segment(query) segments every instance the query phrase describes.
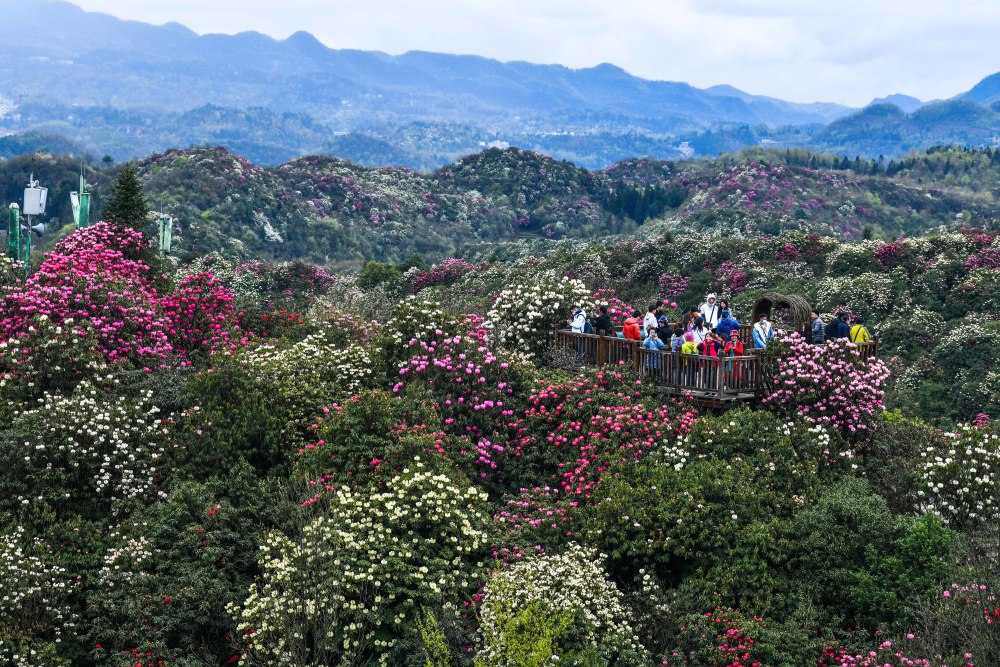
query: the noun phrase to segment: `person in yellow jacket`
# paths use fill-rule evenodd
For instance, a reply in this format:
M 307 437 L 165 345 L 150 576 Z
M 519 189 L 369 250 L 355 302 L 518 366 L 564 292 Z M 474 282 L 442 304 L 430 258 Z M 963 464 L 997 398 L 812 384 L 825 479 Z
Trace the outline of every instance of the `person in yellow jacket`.
M 850 330 L 849 340 L 855 344 L 871 343 L 871 337 L 865 325 L 865 319 L 859 316 L 854 318 L 853 324 Z

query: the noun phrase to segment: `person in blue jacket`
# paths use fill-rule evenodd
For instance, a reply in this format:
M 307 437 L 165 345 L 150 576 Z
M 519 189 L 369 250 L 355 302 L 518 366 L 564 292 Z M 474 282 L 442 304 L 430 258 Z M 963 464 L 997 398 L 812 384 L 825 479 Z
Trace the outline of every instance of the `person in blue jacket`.
M 736 319 L 732 317 L 731 313 L 728 309 L 722 311 L 720 320 L 717 327 L 717 333 L 725 341 L 730 341 L 730 331 L 740 329 L 740 323 Z
M 768 344 L 774 337 L 774 330 L 771 324 L 768 320 L 768 314 L 761 314 L 758 322 L 753 327 L 752 337 L 755 349 L 762 349 L 766 348 Z
M 650 326 L 647 330 L 647 336 L 643 344 L 643 348 L 647 350 L 659 351 L 664 348 L 664 343 L 660 339 L 656 328 Z M 648 354 L 646 357 L 646 367 L 652 369 L 660 369 L 660 355 L 656 354 Z

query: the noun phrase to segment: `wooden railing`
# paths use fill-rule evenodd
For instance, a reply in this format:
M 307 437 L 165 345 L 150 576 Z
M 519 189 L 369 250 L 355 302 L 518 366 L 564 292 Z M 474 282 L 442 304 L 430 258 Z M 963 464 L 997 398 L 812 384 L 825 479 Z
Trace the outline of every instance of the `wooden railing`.
M 622 338 L 575 333 L 567 330 L 556 331 L 556 346 L 577 357 L 582 364 L 601 367 L 627 365 L 639 373 L 653 378 L 658 385 L 678 393 L 689 393 L 712 397 L 712 401 L 727 402 L 752 399 L 757 395 L 760 385 L 760 364 L 758 354 L 722 358 L 676 353 L 666 348 L 662 350 L 643 349 L 641 342 Z
M 582 334 L 560 329 L 555 335 L 556 347 L 578 357 L 581 364 L 600 367 L 626 365 L 640 373 L 654 378 L 657 384 L 677 393 L 708 395 L 721 402 L 743 401 L 750 400 L 760 393 L 760 350 L 753 349 L 752 344 L 744 342 L 746 352 L 743 356 L 721 358 L 672 352 L 668 346 L 661 350 L 644 349 L 641 342 L 617 337 Z M 864 360 L 878 357 L 879 339 L 873 336 L 872 341 L 857 346 Z

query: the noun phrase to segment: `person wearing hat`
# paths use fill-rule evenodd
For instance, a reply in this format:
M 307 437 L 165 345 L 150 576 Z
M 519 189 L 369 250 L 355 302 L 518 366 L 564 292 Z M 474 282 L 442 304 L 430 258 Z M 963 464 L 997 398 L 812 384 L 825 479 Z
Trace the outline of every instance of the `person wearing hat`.
M 672 329 L 669 324 L 667 317 L 662 315 L 658 318 L 657 325 L 657 332 L 661 340 L 666 344 L 671 340 Z
M 716 329 L 721 318 L 721 309 L 719 305 L 715 294 L 711 293 L 707 297 L 706 303 L 702 305 L 699 311 L 700 315 L 704 318 L 706 324 L 709 329 Z
M 861 344 L 871 342 L 871 337 L 865 325 L 864 317 L 858 316 L 854 318 L 854 323 L 850 330 L 849 338 L 852 343 L 857 344 Z

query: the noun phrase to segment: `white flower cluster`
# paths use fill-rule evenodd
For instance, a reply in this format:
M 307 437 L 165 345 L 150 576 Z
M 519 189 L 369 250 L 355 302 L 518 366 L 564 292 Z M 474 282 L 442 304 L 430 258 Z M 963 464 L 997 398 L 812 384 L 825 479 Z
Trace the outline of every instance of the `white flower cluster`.
M 65 499 L 71 502 L 73 493 L 84 499 L 96 495 L 110 496 L 111 502 L 142 497 L 149 492 L 160 472 L 158 466 L 167 449 L 162 439 L 163 431 L 159 408 L 152 404 L 152 389 L 136 397 L 109 397 L 91 381 L 83 381 L 72 395 L 64 396 L 45 394 L 36 409 L 22 414 L 18 421 L 22 430 L 28 433 L 24 442 L 24 467 L 43 475 L 52 470 L 58 470 L 68 477 L 58 491 L 65 492 Z M 30 499 L 21 499 L 25 505 Z
M 896 280 L 890 273 L 864 273 L 847 280 L 839 277 L 820 280 L 817 287 L 817 303 L 833 306 L 843 304 L 856 313 L 873 314 L 884 316 L 894 311 L 906 310 L 909 304 L 892 302 Z
M 0 630 L 0 663 L 20 667 L 43 667 L 32 649 L 18 648 L 10 639 L 7 630 L 19 631 L 29 639 L 34 635 L 50 635 L 53 642 L 60 643 L 62 632 L 73 629 L 75 622 L 67 599 L 77 586 L 64 568 L 46 562 L 38 554 L 50 552 L 50 547 L 37 539 L 28 545 L 25 528 L 18 526 L 0 537 Z
M 628 621 L 621 593 L 603 570 L 603 557 L 592 548 L 571 543 L 564 554 L 542 555 L 520 561 L 508 569 L 498 572 L 487 584 L 481 605 L 480 620 L 481 643 L 477 663 L 495 665 L 505 652 L 504 628 L 509 615 L 534 604 L 542 604 L 551 613 L 570 612 L 576 615 L 575 621 L 582 624 L 574 629 L 607 656 L 625 647 L 639 652 L 643 650 Z
M 243 359 L 254 371 L 268 376 L 275 380 L 294 375 L 297 383 L 311 379 L 314 384 L 321 387 L 331 400 L 338 397 L 354 395 L 370 385 L 373 375 L 371 358 L 365 348 L 355 343 L 341 348 L 328 340 L 325 331 L 311 335 L 290 347 L 264 346 L 247 353 Z
M 1000 468 L 1000 437 L 994 430 L 963 425 L 956 433 L 946 433 L 944 445 L 930 446 L 922 453 L 921 477 L 924 487 L 918 491 L 924 510 L 938 514 L 946 523 L 973 526 L 1000 520 L 1000 489 L 997 473 Z
M 589 315 L 592 309 L 588 301 L 589 291 L 582 281 L 556 276 L 550 273 L 540 276 L 529 284 L 508 289 L 500 293 L 486 319 L 486 326 L 495 341 L 500 345 L 518 354 L 524 359 L 530 361 L 536 360 L 546 348 L 552 344 L 554 332 L 558 328 L 568 328 L 570 318 L 576 305 L 583 303 Z
M 327 513 L 306 526 L 301 537 L 294 541 L 279 532 L 270 534 L 259 555 L 263 573 L 242 607 L 230 606 L 241 634 L 247 637 L 252 650 L 244 655 L 240 664 L 296 665 L 352 664 L 364 653 L 373 652 L 379 664 L 394 664 L 389 657 L 401 649 L 399 639 L 412 632 L 422 605 L 443 605 L 474 591 L 475 554 L 486 544 L 488 517 L 481 507 L 487 495 L 474 487 L 458 487 L 448 477 L 431 472 L 417 459 L 414 465 L 389 483 L 382 493 L 355 493 L 345 487 L 337 491 Z
M 129 538 L 118 546 L 108 547 L 103 560 L 103 565 L 98 575 L 101 585 L 110 588 L 116 585 L 131 586 L 135 583 L 136 572 L 142 573 L 142 563 L 155 555 L 151 544 L 147 538 L 141 536 L 137 538 Z M 110 536 L 117 542 L 125 538 L 117 532 Z

